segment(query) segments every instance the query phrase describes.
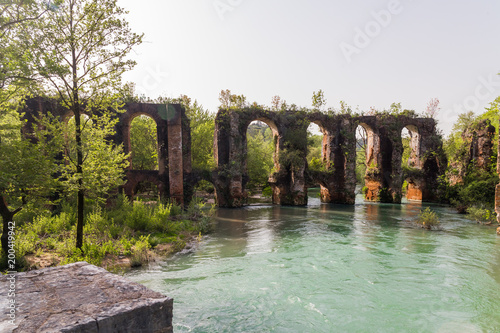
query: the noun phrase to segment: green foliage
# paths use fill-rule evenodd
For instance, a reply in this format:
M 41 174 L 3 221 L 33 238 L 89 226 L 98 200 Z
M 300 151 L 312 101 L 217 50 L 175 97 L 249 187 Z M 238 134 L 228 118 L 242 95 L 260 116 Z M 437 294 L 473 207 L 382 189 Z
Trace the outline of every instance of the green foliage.
M 490 207 L 494 205 L 495 195 L 495 188 L 498 182 L 498 176 L 485 174 L 476 174 L 473 179 L 467 179 L 463 185 L 458 185 L 458 198 L 460 202 L 468 206 L 478 203 L 482 203 Z M 471 178 L 474 176 L 470 175 L 469 177 Z
M 462 161 L 467 153 L 467 146 L 464 141 L 462 137 L 462 133 L 468 128 L 477 124 L 477 116 L 471 111 L 459 115 L 457 120 L 454 125 L 452 131 L 443 144 L 443 148 L 448 158 L 449 164 Z
M 312 99 L 312 104 L 313 110 L 322 110 L 326 104 L 326 98 L 324 97 L 324 93 L 321 89 L 317 92 L 313 92 Z
M 268 198 L 272 197 L 273 193 L 272 188 L 270 186 L 266 186 L 262 191 L 262 195 L 265 197 L 269 197 Z
M 322 149 L 322 143 L 323 137 L 322 135 L 314 134 L 308 131 L 308 153 L 306 159 L 307 159 L 309 168 L 316 170 L 320 170 L 322 166 L 322 155 L 321 157 Z
M 72 205 L 65 205 L 60 209 L 60 213 L 54 215 L 46 214 L 38 216 L 32 221 L 28 221 L 18 227 L 16 238 L 16 252 L 20 261 L 26 254 L 40 253 L 46 251 L 51 251 L 64 258 L 62 264 L 84 260 L 97 265 L 101 264 L 108 255 L 129 255 L 132 265 L 138 265 L 146 263 L 149 259 L 149 249 L 161 243 L 173 243 L 173 249 L 181 250 L 186 244 L 182 239 L 186 233 L 196 234 L 209 232 L 213 226 L 212 222 L 213 210 L 207 211 L 203 209 L 203 203 L 193 202 L 185 213 L 179 205 L 171 203 L 151 205 L 146 205 L 140 202 L 131 203 L 123 196 L 119 196 L 112 208 L 105 209 L 99 206 L 95 206 L 85 214 L 84 241 L 81 249 L 76 248 L 71 236 L 76 232 L 76 207 Z
M 256 124 L 251 124 L 247 131 L 247 170 L 250 180 L 248 184 L 249 188 L 262 187 L 267 185 L 268 179 L 274 166 L 273 156 L 274 152 L 273 138 L 271 130 L 266 126 L 258 123 Z
M 146 235 L 148 236 L 140 236 L 139 240 L 135 242 L 132 253 L 133 253 L 130 260 L 131 260 L 131 265 L 132 267 L 136 267 L 141 266 L 149 261 L 149 251 L 151 248 L 151 244 L 150 246 L 149 239 L 150 235 Z
M 37 200 L 38 199 L 44 201 L 43 197 L 48 194 L 56 186 L 51 176 L 54 168 L 54 154 L 50 151 L 46 151 L 42 145 L 34 143 L 25 138 L 21 137 L 21 122 L 16 109 L 12 110 L 3 110 L 7 111 L 0 113 L 0 186 L 1 195 L 12 205 L 22 205 L 20 198 Z
M 60 174 L 59 183 L 63 186 L 66 195 L 70 196 L 82 189 L 86 197 L 103 201 L 107 196 L 110 190 L 124 183 L 123 176 L 124 170 L 128 165 L 127 155 L 123 153 L 123 147 L 114 145 L 109 139 L 115 132 L 115 126 L 118 121 L 117 117 L 112 119 L 110 113 L 89 116 L 82 116 L 81 121 L 84 125 L 82 135 L 81 150 L 84 157 L 84 162 L 81 166 L 81 173 L 77 172 L 79 167 L 77 162 L 77 148 L 75 136 L 75 116 L 66 123 L 49 116 L 43 119 L 41 123 L 45 128 L 37 132 L 39 142 L 45 146 L 55 150 L 62 155 L 63 159 L 52 171 Z
M 158 150 L 157 129 L 156 122 L 148 116 L 141 115 L 133 119 L 130 126 L 130 141 L 132 156 L 132 168 L 136 170 L 158 170 Z
M 367 186 L 363 186 L 361 192 L 362 190 L 362 192 L 366 197 L 366 195 L 368 192 L 369 188 Z
M 214 193 L 215 189 L 213 184 L 205 180 L 202 180 L 198 182 L 195 189 L 198 191 L 204 191 L 208 193 Z
M 428 207 L 424 210 L 420 212 L 417 218 L 417 223 L 421 225 L 423 228 L 430 229 L 435 228 L 440 224 L 437 214 Z
M 215 114 L 204 109 L 202 105 L 185 95 L 181 95 L 178 99 L 169 99 L 166 101 L 173 103 L 178 103 L 183 105 L 185 109 L 187 117 L 190 119 L 191 135 L 191 144 L 192 166 L 194 169 L 201 170 L 211 170 L 215 168 L 215 163 L 213 151 L 213 145 L 215 126 Z
M 496 213 L 492 210 L 479 206 L 472 206 L 467 209 L 467 212 L 476 222 L 481 223 L 489 224 L 496 223 L 497 221 L 497 217 Z
M 219 95 L 220 107 L 223 109 L 240 109 L 245 107 L 249 105 L 248 104 L 245 96 L 244 95 L 240 95 L 232 94 L 230 90 L 226 89 L 227 90 L 221 90 L 221 91 Z
M 419 178 L 423 176 L 424 176 L 424 171 L 421 169 L 415 168 L 407 165 L 403 165 L 402 168 L 403 175 L 403 179 L 409 179 L 407 178 L 414 179 Z
M 364 186 L 365 182 L 365 177 L 367 168 L 366 161 L 366 154 L 367 144 L 368 140 L 366 130 L 363 126 L 359 125 L 357 126 L 355 139 L 356 137 L 356 180 L 357 184 Z

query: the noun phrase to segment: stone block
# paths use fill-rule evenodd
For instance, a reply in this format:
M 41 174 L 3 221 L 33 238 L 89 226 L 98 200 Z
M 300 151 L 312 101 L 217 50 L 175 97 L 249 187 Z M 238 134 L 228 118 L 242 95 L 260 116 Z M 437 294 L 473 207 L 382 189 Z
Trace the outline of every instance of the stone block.
M 8 318 L 9 310 L 9 299 L 15 299 L 16 309 L 16 317 L 14 325 L 7 320 L 0 321 L 0 331 L 17 333 L 30 332 L 36 333 L 49 332 L 90 332 L 109 333 L 113 332 L 150 333 L 163 333 L 172 332 L 172 319 L 173 299 L 119 276 L 109 273 L 104 269 L 82 262 L 62 266 L 15 274 L 15 298 L 8 298 L 10 282 L 7 276 L 0 276 L 0 310 L 3 318 Z

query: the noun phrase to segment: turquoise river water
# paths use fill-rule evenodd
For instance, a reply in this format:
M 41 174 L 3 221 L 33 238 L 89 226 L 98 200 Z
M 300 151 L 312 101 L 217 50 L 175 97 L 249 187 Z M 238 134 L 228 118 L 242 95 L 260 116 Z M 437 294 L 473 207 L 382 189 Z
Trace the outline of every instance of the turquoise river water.
M 500 332 L 500 238 L 493 227 L 479 226 L 447 207 L 431 206 L 440 216 L 442 231 L 428 231 L 416 227 L 410 222 L 425 205 L 410 202 L 399 205 L 365 203 L 360 196 L 354 206 L 321 204 L 313 194 L 307 207 L 252 206 L 242 209 L 218 209 L 215 232 L 203 238 L 193 251 L 181 253 L 148 268 L 127 273 L 128 278 L 174 298 L 174 332 Z

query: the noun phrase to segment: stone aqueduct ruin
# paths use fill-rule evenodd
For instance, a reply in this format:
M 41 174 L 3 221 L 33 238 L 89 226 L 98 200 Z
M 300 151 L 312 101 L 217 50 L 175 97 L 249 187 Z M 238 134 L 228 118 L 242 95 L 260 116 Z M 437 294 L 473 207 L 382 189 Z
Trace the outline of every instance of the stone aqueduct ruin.
M 145 181 L 156 184 L 161 197 L 174 199 L 181 203 L 188 202 L 192 196 L 194 187 L 199 180 L 206 179 L 215 185 L 217 202 L 220 207 L 240 207 L 246 204 L 245 184 L 249 181 L 246 169 L 246 131 L 251 122 L 257 120 L 266 123 L 272 130 L 275 148 L 273 172 L 268 179 L 273 191 L 273 204 L 301 206 L 307 204 L 307 187 L 320 184 L 322 202 L 353 204 L 355 199 L 356 173 L 356 126 L 363 126 L 367 134 L 367 149 L 366 153 L 367 171 L 365 176 L 366 200 L 401 203 L 403 177 L 409 182 L 407 198 L 413 200 L 432 201 L 436 199 L 437 179 L 446 166 L 438 159 L 442 144 L 436 132 L 436 125 L 434 119 L 387 115 L 366 116 L 332 115 L 299 111 L 285 111 L 275 112 L 249 108 L 238 110 L 220 110 L 216 117 L 214 143 L 216 170 L 202 172 L 191 169 L 191 142 L 189 121 L 181 105 L 175 104 L 164 105 L 160 104 L 130 103 L 125 105 L 125 112 L 118 114 L 119 120 L 113 140 L 116 144 L 122 144 L 126 153 L 130 153 L 130 126 L 133 119 L 141 114 L 153 118 L 157 125 L 158 157 L 159 170 L 134 170 L 132 165 L 126 173 L 127 181 L 123 189 L 127 195 L 133 196 L 138 183 Z M 318 124 L 323 134 L 322 153 L 323 169 L 310 171 L 306 163 L 307 145 L 307 129 L 310 123 Z M 28 121 L 26 126 L 31 126 L 38 116 L 50 112 L 63 120 L 72 114 L 53 101 L 35 98 L 28 101 L 24 114 Z M 401 164 L 403 150 L 401 131 L 405 127 L 409 130 L 411 138 L 410 143 L 411 152 L 409 160 L 412 172 L 404 177 Z
M 321 200 L 325 202 L 347 204 L 354 204 L 356 180 L 356 130 L 359 124 L 366 130 L 368 139 L 366 156 L 367 168 L 365 179 L 367 200 L 400 203 L 402 195 L 403 174 L 401 165 L 403 149 L 401 131 L 405 127 L 409 130 L 411 138 L 410 143 L 411 152 L 409 163 L 414 171 L 407 180 L 409 184 L 407 198 L 413 200 L 434 201 L 436 194 L 437 178 L 442 170 L 438 155 L 442 144 L 437 136 L 435 120 L 428 118 L 415 118 L 404 116 L 383 115 L 371 116 L 329 115 L 321 113 L 310 113 L 299 111 L 274 112 L 257 109 L 246 109 L 242 110 L 220 110 L 216 117 L 214 147 L 217 169 L 212 176 L 217 193 L 218 205 L 224 207 L 239 207 L 244 205 L 246 198 L 245 185 L 248 180 L 246 169 L 246 131 L 251 122 L 257 120 L 266 123 L 272 130 L 275 148 L 273 174 L 268 179 L 273 191 L 273 203 L 284 205 L 307 205 L 307 185 L 321 184 Z M 306 162 L 307 146 L 307 129 L 311 122 L 317 124 L 323 133 L 322 157 L 323 171 L 309 170 Z

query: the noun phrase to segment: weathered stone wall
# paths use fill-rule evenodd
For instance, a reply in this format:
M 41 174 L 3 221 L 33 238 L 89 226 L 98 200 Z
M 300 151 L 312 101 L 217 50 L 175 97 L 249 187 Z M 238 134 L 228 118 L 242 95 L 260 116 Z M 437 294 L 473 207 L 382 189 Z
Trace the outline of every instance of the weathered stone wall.
M 435 152 L 441 151 L 441 141 L 436 132 L 436 125 L 434 119 L 386 115 L 352 117 L 348 115 L 329 115 L 318 113 L 294 112 L 290 111 L 274 112 L 258 109 L 249 108 L 240 110 L 220 110 L 216 118 L 215 141 L 214 146 L 217 169 L 213 174 L 219 207 L 239 207 L 245 204 L 246 197 L 245 186 L 248 179 L 246 168 L 246 133 L 248 125 L 254 120 L 264 121 L 272 130 L 275 144 L 274 171 L 270 176 L 269 181 L 273 189 L 273 203 L 285 205 L 307 205 L 307 183 L 317 183 L 321 184 L 321 198 L 323 202 L 353 204 L 355 197 L 356 173 L 356 129 L 359 124 L 367 130 L 368 142 L 366 161 L 367 169 L 365 178 L 366 200 L 401 203 L 401 189 L 404 178 L 409 178 L 411 199 L 430 201 L 434 200 L 438 176 L 446 165 Z M 307 128 L 311 122 L 318 124 L 324 134 L 322 156 L 324 171 L 309 170 L 306 162 L 307 148 Z M 401 138 L 401 132 L 404 127 L 410 128 L 411 142 L 410 166 L 416 171 L 407 177 L 403 176 L 401 164 L 403 149 Z
M 15 295 L 16 313 L 15 324 L 10 324 L 6 319 L 10 313 L 8 292 L 10 284 L 7 276 L 0 276 L 0 310 L 4 319 L 0 324 L 0 331 L 17 333 L 68 332 L 108 333 L 117 332 L 146 332 L 165 333 L 172 332 L 172 319 L 173 299 L 151 290 L 141 285 L 129 281 L 122 277 L 112 274 L 101 268 L 82 262 L 68 265 L 15 274 L 16 288 Z
M 185 114 L 184 108 L 178 104 L 127 103 L 123 108 L 124 112 L 116 115 L 120 119 L 115 127 L 116 134 L 111 139 L 117 144 L 123 144 L 125 153 L 131 153 L 130 136 L 130 128 L 132 120 L 137 116 L 144 115 L 151 117 L 155 122 L 157 126 L 158 158 L 159 170 L 135 170 L 132 163 L 126 173 L 127 183 L 123 186 L 125 194 L 133 198 L 137 185 L 141 182 L 147 181 L 157 185 L 161 197 L 174 199 L 181 204 L 189 201 L 191 191 L 185 191 L 186 187 L 190 188 L 190 183 L 185 183 L 191 172 L 191 144 L 189 120 Z M 25 132 L 29 132 L 33 124 L 39 116 L 50 113 L 59 118 L 63 121 L 72 115 L 69 111 L 54 101 L 41 98 L 34 98 L 27 101 L 27 107 L 23 110 L 24 116 L 27 120 L 25 127 Z
M 493 139 L 495 132 L 495 128 L 488 119 L 483 119 L 479 123 L 470 125 L 461 135 L 464 145 L 463 149 L 460 151 L 459 155 L 453 157 L 454 161 L 450 164 L 450 170 L 448 174 L 448 178 L 451 185 L 463 183 L 470 165 L 474 163 L 476 169 L 487 171 L 490 171 L 491 165 L 491 158 L 493 155 Z

